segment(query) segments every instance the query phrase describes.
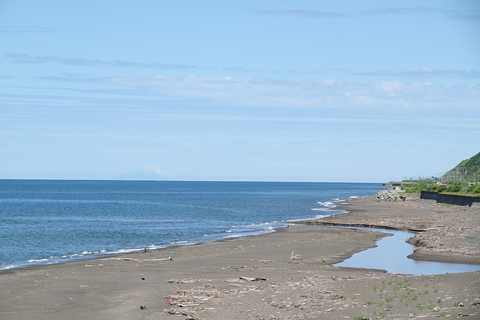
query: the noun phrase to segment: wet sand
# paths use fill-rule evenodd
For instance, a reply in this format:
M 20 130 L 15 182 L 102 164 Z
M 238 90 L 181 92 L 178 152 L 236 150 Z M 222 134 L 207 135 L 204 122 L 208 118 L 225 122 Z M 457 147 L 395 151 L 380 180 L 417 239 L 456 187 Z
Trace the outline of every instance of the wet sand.
M 411 241 L 418 246 L 412 258 L 455 262 L 480 263 L 480 213 L 467 207 L 441 206 L 434 202 L 408 197 L 406 202 L 378 202 L 372 196 L 351 201 L 344 207 L 349 213 L 289 227 L 270 234 L 166 249 L 55 265 L 17 269 L 0 272 L 0 319 L 265 319 L 361 319 L 400 319 L 449 317 L 453 318 L 480 319 L 480 272 L 422 276 L 391 274 L 378 270 L 332 267 L 357 252 L 375 246 L 375 241 L 385 236 L 382 232 L 336 228 L 324 228 L 315 224 L 360 225 L 418 231 L 417 236 Z

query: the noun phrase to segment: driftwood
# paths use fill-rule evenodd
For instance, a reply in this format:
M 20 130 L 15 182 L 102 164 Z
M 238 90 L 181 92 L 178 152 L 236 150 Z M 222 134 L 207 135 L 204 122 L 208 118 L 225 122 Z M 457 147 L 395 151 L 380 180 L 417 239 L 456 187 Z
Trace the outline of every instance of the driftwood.
M 266 278 L 258 277 L 252 278 L 254 277 L 241 277 L 238 279 L 246 281 L 264 281 L 268 280 Z
M 291 255 L 290 260 L 302 260 L 301 255 L 299 254 L 294 255 L 294 251 L 292 251 Z
M 265 278 L 244 277 L 236 278 L 235 282 L 241 282 L 237 284 L 229 284 L 213 286 L 206 285 L 193 288 L 177 289 L 173 294 L 165 297 L 166 301 L 171 307 L 163 311 L 168 314 L 185 316 L 189 319 L 203 319 L 202 312 L 207 311 L 213 311 L 231 303 L 237 303 L 238 296 L 256 295 L 262 293 L 265 298 L 256 300 L 255 304 L 263 309 L 269 309 L 274 312 L 280 309 L 291 308 L 299 308 L 305 316 L 314 316 L 325 313 L 357 306 L 358 302 L 347 298 L 335 291 L 332 285 L 334 281 L 351 280 L 355 278 L 332 278 L 319 275 L 305 277 L 297 281 L 288 281 L 284 283 L 267 283 Z M 203 279 L 184 279 L 188 282 L 195 280 L 200 283 Z M 253 285 L 246 285 L 251 281 L 260 281 Z M 172 279 L 182 284 L 182 280 Z M 255 319 L 262 319 L 259 314 Z M 234 280 L 223 280 L 228 283 Z

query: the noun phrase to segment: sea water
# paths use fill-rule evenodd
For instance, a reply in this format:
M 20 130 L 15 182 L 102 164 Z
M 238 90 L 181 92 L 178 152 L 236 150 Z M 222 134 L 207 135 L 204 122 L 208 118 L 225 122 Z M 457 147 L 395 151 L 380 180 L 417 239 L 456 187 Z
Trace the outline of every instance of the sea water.
M 310 219 L 343 212 L 332 210 L 340 199 L 373 195 L 383 188 L 377 183 L 292 183 L 270 182 L 191 182 L 169 181 L 76 181 L 54 180 L 0 180 L 0 270 L 26 266 L 50 264 L 107 255 L 182 245 L 267 233 L 286 226 L 289 222 Z

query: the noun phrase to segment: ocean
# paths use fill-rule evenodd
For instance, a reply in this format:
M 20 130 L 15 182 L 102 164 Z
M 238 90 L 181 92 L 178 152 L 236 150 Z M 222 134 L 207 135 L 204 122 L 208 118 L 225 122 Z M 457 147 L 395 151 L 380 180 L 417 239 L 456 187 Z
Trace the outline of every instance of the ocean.
M 101 181 L 37 180 L 0 180 L 0 270 L 38 265 L 44 265 L 122 253 L 163 248 L 175 245 L 184 245 L 266 233 L 285 227 L 291 222 L 316 218 L 345 211 L 335 208 L 337 202 L 343 199 L 372 195 L 385 188 L 375 183 L 306 183 L 272 182 L 198 182 L 176 181 Z

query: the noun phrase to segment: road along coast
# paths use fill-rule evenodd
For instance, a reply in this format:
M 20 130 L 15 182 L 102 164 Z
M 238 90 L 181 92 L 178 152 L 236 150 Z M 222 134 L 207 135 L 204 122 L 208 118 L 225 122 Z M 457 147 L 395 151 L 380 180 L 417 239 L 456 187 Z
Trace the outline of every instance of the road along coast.
M 444 317 L 474 319 L 480 318 L 480 272 L 419 276 L 386 273 L 382 270 L 332 267 L 357 252 L 376 246 L 375 242 L 385 236 L 383 232 L 337 228 L 321 228 L 319 224 L 358 225 L 416 231 L 417 235 L 410 241 L 417 245 L 413 258 L 469 263 L 479 263 L 479 237 L 480 215 L 469 207 L 442 206 L 432 202 L 407 196 L 406 202 L 383 202 L 375 200 L 373 196 L 350 200 L 342 206 L 348 213 L 308 222 L 303 225 L 294 225 L 270 234 L 180 247 L 173 247 L 150 252 L 129 254 L 54 265 L 17 269 L 0 272 L 0 319 L 259 319 L 403 319 Z

